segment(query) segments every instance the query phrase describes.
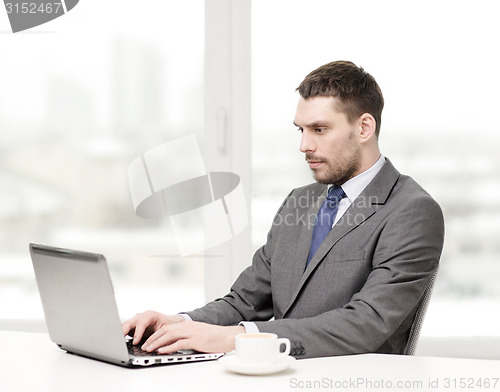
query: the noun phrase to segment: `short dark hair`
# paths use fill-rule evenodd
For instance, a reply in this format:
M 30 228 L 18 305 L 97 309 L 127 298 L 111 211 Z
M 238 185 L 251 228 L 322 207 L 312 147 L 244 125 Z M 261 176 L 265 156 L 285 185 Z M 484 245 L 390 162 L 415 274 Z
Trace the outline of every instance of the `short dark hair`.
M 381 117 L 384 101 L 381 90 L 374 78 L 362 68 L 349 61 L 335 61 L 324 65 L 316 69 L 306 76 L 297 89 L 300 95 L 305 99 L 318 96 L 331 96 L 337 98 L 339 102 L 338 110 L 346 114 L 348 121 L 352 123 L 364 113 L 369 113 L 375 118 L 376 124 L 376 132 L 377 138 L 380 132 Z

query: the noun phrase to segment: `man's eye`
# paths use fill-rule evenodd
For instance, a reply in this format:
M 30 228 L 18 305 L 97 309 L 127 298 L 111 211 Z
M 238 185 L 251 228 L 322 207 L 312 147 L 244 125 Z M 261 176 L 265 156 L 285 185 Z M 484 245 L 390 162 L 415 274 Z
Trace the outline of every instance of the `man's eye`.
M 297 128 L 297 131 L 301 133 L 303 133 L 303 128 Z
M 326 131 L 326 128 L 315 128 L 315 130 L 314 128 L 315 132 L 320 133 L 322 133 Z

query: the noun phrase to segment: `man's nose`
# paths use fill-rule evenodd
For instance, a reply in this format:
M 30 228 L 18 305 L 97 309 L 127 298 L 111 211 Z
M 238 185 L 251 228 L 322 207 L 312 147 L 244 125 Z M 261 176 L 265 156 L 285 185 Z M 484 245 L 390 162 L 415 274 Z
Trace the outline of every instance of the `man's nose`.
M 307 130 L 303 130 L 302 135 L 301 142 L 299 148 L 300 151 L 304 153 L 312 151 L 315 151 L 314 143 L 311 137 L 311 136 Z

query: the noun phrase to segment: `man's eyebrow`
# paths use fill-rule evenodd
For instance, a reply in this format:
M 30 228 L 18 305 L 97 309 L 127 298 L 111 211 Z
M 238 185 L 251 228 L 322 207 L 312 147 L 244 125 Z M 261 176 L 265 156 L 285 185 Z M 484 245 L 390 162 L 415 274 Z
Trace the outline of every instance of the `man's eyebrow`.
M 313 128 L 324 127 L 328 126 L 328 122 L 326 121 L 314 121 L 311 123 L 309 123 L 302 126 L 302 127 Z M 299 126 L 294 120 L 293 124 L 298 127 L 301 128 L 300 124 Z

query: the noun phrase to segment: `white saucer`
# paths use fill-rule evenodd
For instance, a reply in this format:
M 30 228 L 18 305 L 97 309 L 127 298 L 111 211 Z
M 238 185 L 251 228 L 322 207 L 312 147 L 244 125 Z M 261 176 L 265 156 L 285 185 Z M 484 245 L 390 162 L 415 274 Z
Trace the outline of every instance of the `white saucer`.
M 236 373 L 250 375 L 262 375 L 276 373 L 286 369 L 289 365 L 295 361 L 295 358 L 291 356 L 287 356 L 280 358 L 274 362 L 266 364 L 259 364 L 251 365 L 241 362 L 236 355 L 230 354 L 222 357 L 217 361 L 221 362 L 226 369 Z

